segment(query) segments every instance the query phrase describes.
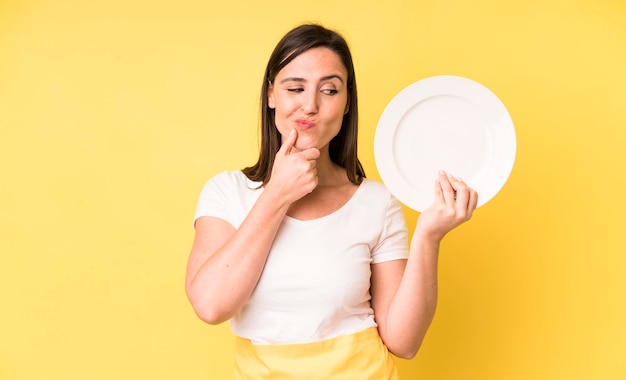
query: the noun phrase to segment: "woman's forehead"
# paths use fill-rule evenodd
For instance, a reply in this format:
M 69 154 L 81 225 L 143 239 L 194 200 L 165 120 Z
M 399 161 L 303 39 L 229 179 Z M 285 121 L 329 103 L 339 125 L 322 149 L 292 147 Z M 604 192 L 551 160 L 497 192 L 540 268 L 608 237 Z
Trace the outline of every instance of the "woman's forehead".
M 327 47 L 316 47 L 305 51 L 294 58 L 278 72 L 277 77 L 288 77 L 304 79 L 308 79 L 313 78 L 320 79 L 324 78 L 329 80 L 337 76 L 341 81 L 345 82 L 347 75 L 347 70 L 339 55 Z

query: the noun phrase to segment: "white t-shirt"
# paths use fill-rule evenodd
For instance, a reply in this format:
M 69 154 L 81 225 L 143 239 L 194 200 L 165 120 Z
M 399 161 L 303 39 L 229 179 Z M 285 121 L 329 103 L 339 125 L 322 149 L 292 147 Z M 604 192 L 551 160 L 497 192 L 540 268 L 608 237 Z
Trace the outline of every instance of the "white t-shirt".
M 352 198 L 337 211 L 318 219 L 303 221 L 286 216 L 279 228 L 260 279 L 252 295 L 240 311 L 230 322 L 234 334 L 250 340 L 255 344 L 292 344 L 313 342 L 361 331 L 376 326 L 370 302 L 370 265 L 408 257 L 407 228 L 400 204 L 381 183 L 365 178 Z M 201 193 L 195 217 L 214 216 L 229 222 L 235 229 L 239 227 L 263 190 L 257 182 L 250 181 L 241 171 L 229 171 L 217 175 L 207 182 Z

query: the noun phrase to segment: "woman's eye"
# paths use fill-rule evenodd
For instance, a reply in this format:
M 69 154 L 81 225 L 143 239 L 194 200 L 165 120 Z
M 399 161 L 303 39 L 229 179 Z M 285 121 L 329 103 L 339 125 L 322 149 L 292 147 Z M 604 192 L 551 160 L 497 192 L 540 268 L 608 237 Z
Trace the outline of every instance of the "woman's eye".
M 327 95 L 334 95 L 338 93 L 338 90 L 334 89 L 323 89 L 322 92 Z
M 287 90 L 288 92 L 292 92 L 297 93 L 302 92 L 305 90 L 302 88 L 288 88 Z

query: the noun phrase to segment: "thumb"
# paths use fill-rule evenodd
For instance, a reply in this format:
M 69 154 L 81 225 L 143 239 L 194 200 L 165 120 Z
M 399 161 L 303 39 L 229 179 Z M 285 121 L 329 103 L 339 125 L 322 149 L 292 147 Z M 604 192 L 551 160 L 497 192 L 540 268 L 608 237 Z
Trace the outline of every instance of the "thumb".
M 291 153 L 291 151 L 297 139 L 298 135 L 296 130 L 292 129 L 290 133 L 286 139 L 284 139 L 281 147 L 279 151 L 286 155 L 292 154 Z

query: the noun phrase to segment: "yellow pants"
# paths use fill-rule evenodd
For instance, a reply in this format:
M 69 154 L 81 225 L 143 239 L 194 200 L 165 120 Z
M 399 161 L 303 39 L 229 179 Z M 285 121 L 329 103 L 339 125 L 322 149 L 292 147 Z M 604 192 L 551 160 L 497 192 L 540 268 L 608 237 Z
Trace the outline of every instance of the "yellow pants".
M 317 342 L 301 344 L 273 345 L 254 345 L 248 340 L 237 336 L 235 346 L 235 365 L 234 380 L 264 380 L 268 379 L 325 380 L 335 379 L 350 380 L 398 380 L 396 367 L 391 355 L 382 341 L 376 328 L 371 328 L 361 332 Z

